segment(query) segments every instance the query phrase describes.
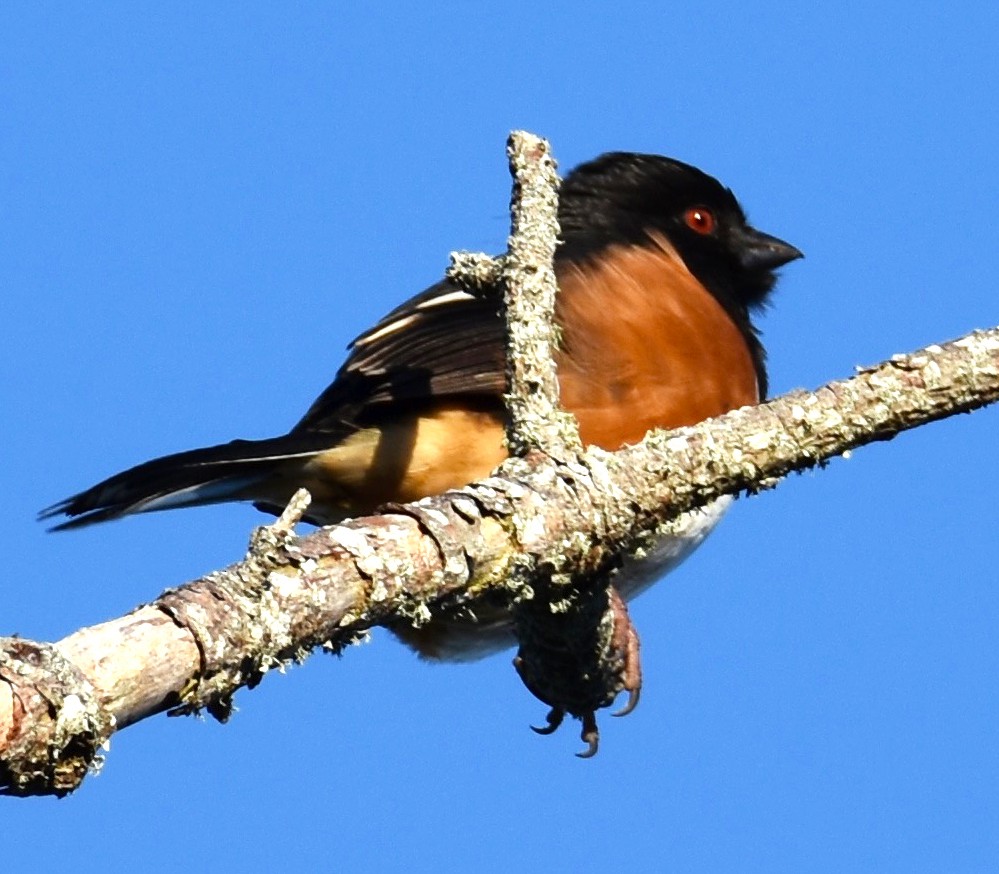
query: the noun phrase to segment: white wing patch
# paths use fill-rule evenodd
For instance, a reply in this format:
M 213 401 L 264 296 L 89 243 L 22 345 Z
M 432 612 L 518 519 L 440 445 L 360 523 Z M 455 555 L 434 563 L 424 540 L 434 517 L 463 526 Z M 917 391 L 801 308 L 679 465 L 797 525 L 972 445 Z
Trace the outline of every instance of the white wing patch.
M 473 295 L 465 291 L 459 290 L 452 290 L 433 297 L 419 303 L 416 307 L 417 310 L 425 310 L 465 300 L 473 299 Z
M 355 346 L 362 346 L 383 338 L 393 333 L 400 331 L 415 322 L 418 318 L 416 314 L 411 314 L 387 323 L 381 327 L 374 330 L 355 341 Z

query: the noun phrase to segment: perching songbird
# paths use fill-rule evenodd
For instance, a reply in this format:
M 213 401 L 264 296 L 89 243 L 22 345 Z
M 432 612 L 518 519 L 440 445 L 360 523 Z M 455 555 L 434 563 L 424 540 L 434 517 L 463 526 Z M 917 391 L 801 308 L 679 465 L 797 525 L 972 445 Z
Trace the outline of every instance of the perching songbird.
M 692 166 L 659 155 L 608 153 L 573 170 L 562 183 L 559 210 L 562 240 L 554 260 L 560 289 L 556 314 L 562 340 L 556 359 L 562 405 L 577 417 L 583 442 L 611 450 L 640 441 L 649 429 L 688 425 L 764 399 L 767 389 L 764 350 L 750 316 L 765 303 L 776 281 L 774 270 L 802 255 L 795 247 L 751 227 L 733 194 L 715 179 Z M 43 511 L 42 518 L 67 517 L 55 530 L 74 528 L 136 513 L 232 501 L 248 501 L 266 512 L 279 513 L 299 486 L 312 492 L 307 519 L 321 525 L 372 512 L 382 503 L 411 501 L 486 477 L 504 458 L 504 326 L 498 311 L 499 293 L 473 295 L 446 280 L 408 300 L 355 340 L 333 382 L 286 435 L 260 440 L 239 440 L 158 458 L 117 474 Z M 469 659 L 514 642 L 506 615 L 483 619 L 432 623 L 398 632 L 424 656 Z M 684 517 L 676 532 L 642 565 L 632 562 L 615 580 L 615 587 L 627 598 L 683 559 L 711 530 L 729 502 L 724 499 Z

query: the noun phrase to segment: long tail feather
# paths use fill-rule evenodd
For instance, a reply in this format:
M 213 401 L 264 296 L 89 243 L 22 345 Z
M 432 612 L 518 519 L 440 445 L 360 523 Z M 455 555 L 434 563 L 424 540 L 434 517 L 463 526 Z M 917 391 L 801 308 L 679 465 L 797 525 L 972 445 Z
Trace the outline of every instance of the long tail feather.
M 149 461 L 115 475 L 42 511 L 38 517 L 43 520 L 64 516 L 72 517 L 54 526 L 51 531 L 62 531 L 137 513 L 224 502 L 266 498 L 265 494 L 255 494 L 254 486 L 265 482 L 283 464 L 296 458 L 307 459 L 329 447 L 329 437 L 298 434 L 256 441 L 241 440 L 166 456 Z

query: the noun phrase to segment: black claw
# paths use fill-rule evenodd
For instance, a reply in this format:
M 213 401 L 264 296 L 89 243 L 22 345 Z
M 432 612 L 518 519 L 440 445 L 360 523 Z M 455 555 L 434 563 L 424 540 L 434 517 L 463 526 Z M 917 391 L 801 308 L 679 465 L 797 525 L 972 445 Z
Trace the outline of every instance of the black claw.
M 576 753 L 577 757 L 584 759 L 592 758 L 598 752 L 599 740 L 599 733 L 596 721 L 595 715 L 592 711 L 582 716 L 583 727 L 581 735 L 581 739 L 587 744 L 587 749 L 582 752 Z
M 565 711 L 559 708 L 553 707 L 546 716 L 547 725 L 544 727 L 529 726 L 533 731 L 540 735 L 549 735 L 555 732 L 559 728 L 563 721 L 565 716 Z
M 635 710 L 639 703 L 640 699 L 640 689 L 634 689 L 629 691 L 629 696 L 625 705 L 619 710 L 610 714 L 615 717 L 623 717 L 628 715 Z

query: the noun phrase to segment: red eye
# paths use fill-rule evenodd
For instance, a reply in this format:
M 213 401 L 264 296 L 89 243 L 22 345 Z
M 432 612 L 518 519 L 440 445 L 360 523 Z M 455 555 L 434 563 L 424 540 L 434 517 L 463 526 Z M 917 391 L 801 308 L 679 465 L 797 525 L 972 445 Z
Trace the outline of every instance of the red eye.
M 696 207 L 687 210 L 684 214 L 684 219 L 687 225 L 697 233 L 704 235 L 708 235 L 714 232 L 716 225 L 716 221 L 713 213 L 708 209 L 701 207 Z

